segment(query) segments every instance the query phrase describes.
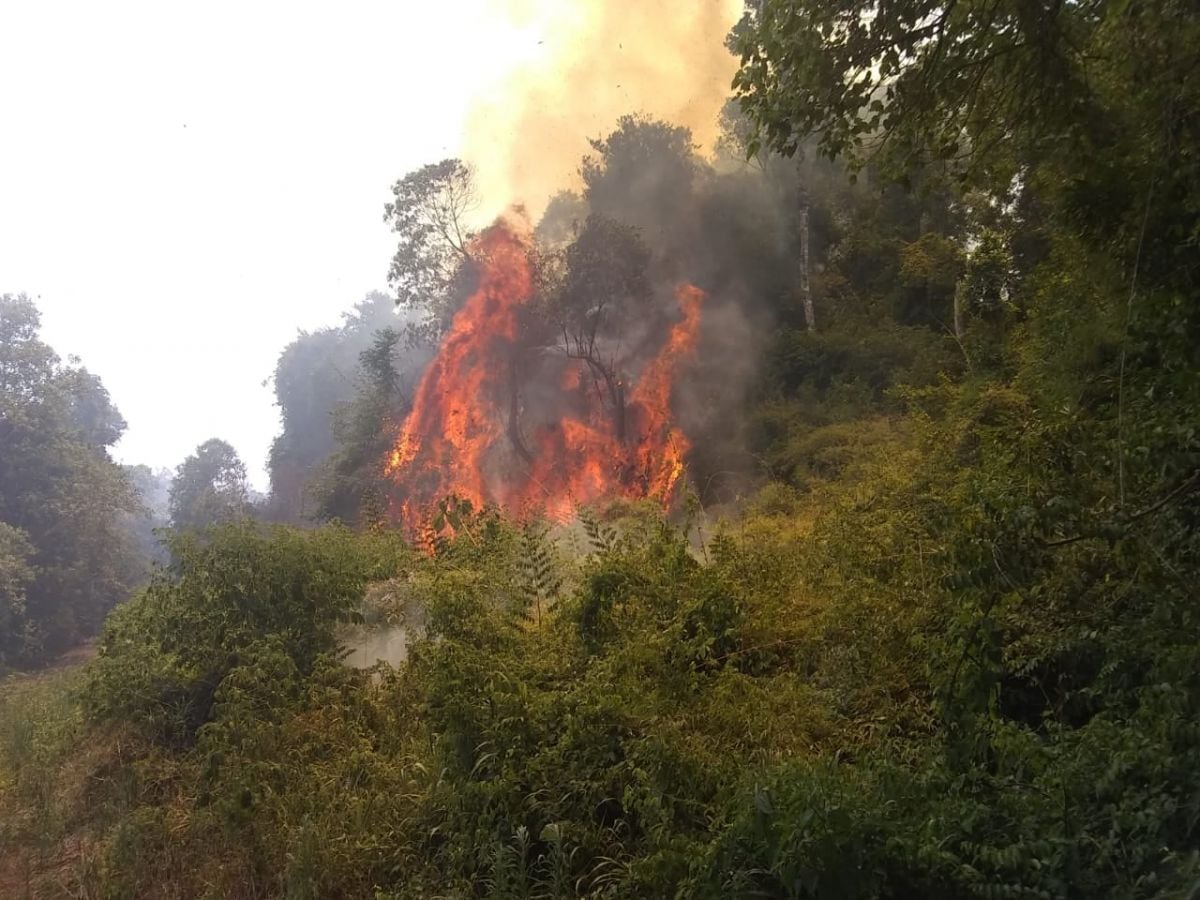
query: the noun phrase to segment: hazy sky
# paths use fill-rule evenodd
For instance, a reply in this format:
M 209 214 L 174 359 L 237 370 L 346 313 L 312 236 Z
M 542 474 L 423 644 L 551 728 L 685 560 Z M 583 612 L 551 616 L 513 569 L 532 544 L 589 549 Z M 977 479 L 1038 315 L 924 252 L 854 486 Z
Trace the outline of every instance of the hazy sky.
M 73 353 L 102 378 L 130 426 L 116 453 L 122 461 L 172 467 L 211 435 L 229 439 L 244 457 L 256 487 L 265 488 L 264 461 L 278 422 L 268 378 L 280 349 L 301 329 L 331 324 L 369 289 L 384 288 L 391 241 L 381 218 L 390 183 L 414 167 L 458 152 L 471 96 L 539 51 L 537 33 L 507 24 L 485 1 L 308 4 L 300 2 L 47 2 L 43 0 L 0 0 L 0 292 L 27 292 L 43 310 L 43 335 L 62 355 Z

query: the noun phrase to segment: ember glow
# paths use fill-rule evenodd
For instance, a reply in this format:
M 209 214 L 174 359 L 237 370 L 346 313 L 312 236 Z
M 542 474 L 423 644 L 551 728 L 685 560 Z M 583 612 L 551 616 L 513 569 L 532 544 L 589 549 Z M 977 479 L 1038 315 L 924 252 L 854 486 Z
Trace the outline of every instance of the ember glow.
M 518 314 L 534 293 L 529 242 L 517 226 L 500 221 L 477 237 L 471 252 L 479 267 L 479 286 L 455 316 L 450 329 L 418 385 L 412 409 L 390 455 L 386 470 L 394 485 L 393 515 L 414 532 L 441 498 L 454 494 L 478 507 L 491 503 L 517 515 L 539 510 L 556 519 L 569 518 L 576 505 L 624 497 L 670 500 L 682 474 L 690 443 L 675 422 L 670 408 L 673 384 L 697 347 L 704 293 L 690 284 L 680 285 L 675 292 L 679 316 L 653 354 L 630 379 L 623 416 L 616 416 L 585 363 L 549 349 L 521 354 Z M 618 434 L 617 421 L 624 421 L 623 434 Z

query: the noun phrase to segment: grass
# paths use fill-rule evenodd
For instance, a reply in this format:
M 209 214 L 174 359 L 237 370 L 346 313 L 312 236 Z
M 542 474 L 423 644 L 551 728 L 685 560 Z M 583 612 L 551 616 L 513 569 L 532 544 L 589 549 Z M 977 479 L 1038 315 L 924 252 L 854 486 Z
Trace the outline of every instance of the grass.
M 87 746 L 82 746 L 85 728 L 78 692 L 84 670 L 80 664 L 24 675 L 13 675 L 0 680 L 0 896 L 17 900 L 28 897 L 94 897 L 96 893 L 95 860 L 86 823 L 90 813 L 87 802 L 89 778 L 103 743 L 90 738 Z

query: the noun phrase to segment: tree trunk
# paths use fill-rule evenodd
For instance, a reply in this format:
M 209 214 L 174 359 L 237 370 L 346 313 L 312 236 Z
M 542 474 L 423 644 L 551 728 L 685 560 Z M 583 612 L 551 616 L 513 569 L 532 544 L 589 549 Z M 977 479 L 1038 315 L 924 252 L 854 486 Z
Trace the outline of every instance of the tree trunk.
M 955 286 L 953 298 L 953 325 L 955 338 L 961 343 L 964 336 L 963 314 L 964 290 L 965 280 L 960 278 L 957 282 Z
M 524 443 L 519 424 L 519 375 L 516 354 L 512 353 L 509 363 L 509 415 L 507 432 L 510 442 L 517 453 L 526 463 L 532 465 L 533 457 Z
M 614 421 L 616 435 L 618 442 L 624 443 L 626 436 L 625 398 L 624 387 L 620 380 L 614 375 L 609 387 L 614 407 Z
M 806 203 L 800 211 L 800 288 L 807 328 L 810 332 L 816 330 L 815 314 L 810 285 L 809 228 L 809 209 Z
M 626 436 L 625 396 L 623 384 L 617 373 L 604 364 L 593 357 L 589 355 L 585 360 L 594 373 L 603 381 L 613 408 L 613 422 L 615 435 L 618 441 L 624 443 Z

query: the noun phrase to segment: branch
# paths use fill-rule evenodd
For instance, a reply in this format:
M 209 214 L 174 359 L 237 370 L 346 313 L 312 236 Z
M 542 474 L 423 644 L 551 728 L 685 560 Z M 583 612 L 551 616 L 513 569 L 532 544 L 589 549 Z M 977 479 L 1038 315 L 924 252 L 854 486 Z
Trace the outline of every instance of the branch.
M 1124 391 L 1128 335 L 1132 317 L 1143 248 L 1156 178 L 1155 176 L 1148 187 L 1144 213 L 1141 225 L 1128 296 L 1125 319 L 1122 331 L 1118 386 L 1117 432 L 1117 456 L 1119 487 L 1119 500 L 1123 507 L 1125 498 Z
M 1153 514 L 1196 487 L 1200 484 L 1200 468 L 1165 495 L 1147 507 L 1129 516 L 1123 523 L 1127 526 Z M 1054 548 L 1064 546 L 1088 539 L 1103 536 L 1099 533 L 1089 532 L 1064 538 L 1041 542 L 1042 546 L 1048 548 Z

